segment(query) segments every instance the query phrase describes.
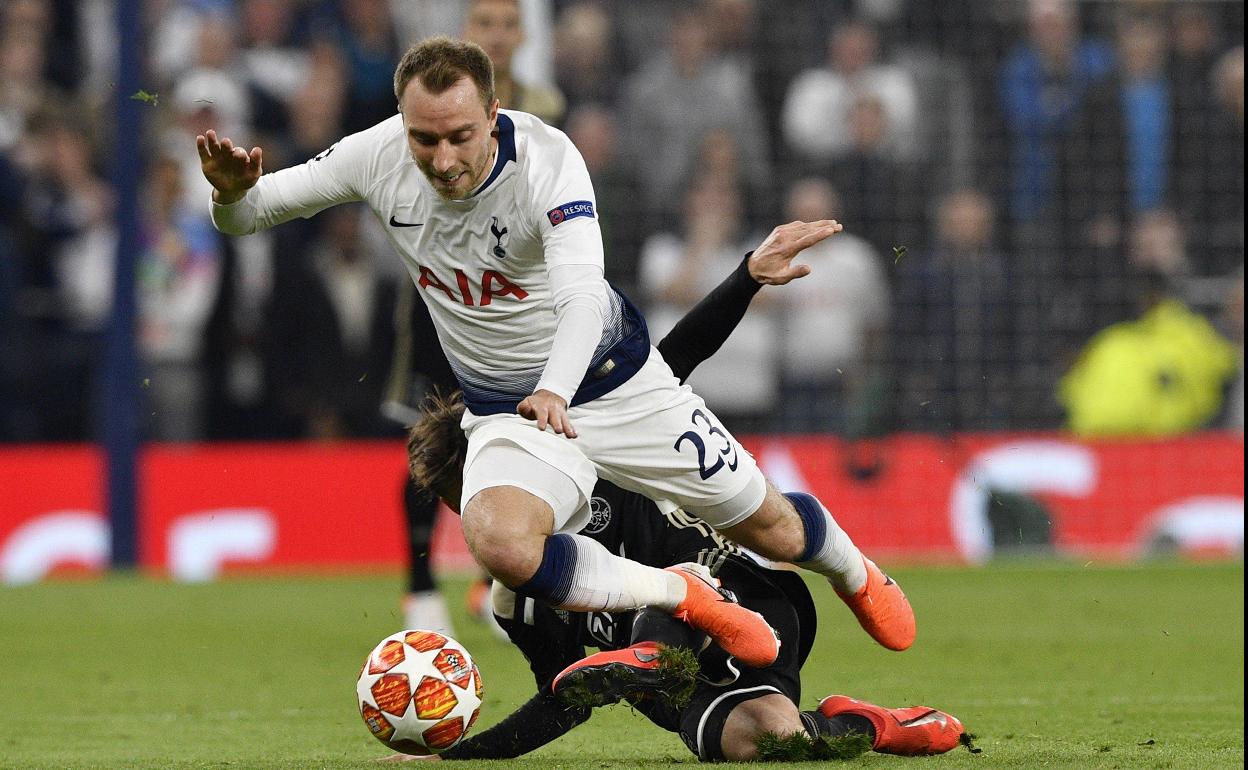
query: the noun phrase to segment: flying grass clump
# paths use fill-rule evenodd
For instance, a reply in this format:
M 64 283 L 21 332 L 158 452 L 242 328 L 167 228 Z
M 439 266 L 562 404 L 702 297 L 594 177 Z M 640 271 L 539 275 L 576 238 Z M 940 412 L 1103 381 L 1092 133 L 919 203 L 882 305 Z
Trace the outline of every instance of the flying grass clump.
M 803 731 L 786 735 L 770 732 L 763 733 L 755 741 L 761 762 L 800 762 L 804 761 L 851 760 L 872 750 L 872 740 L 867 734 L 855 731 L 850 731 L 838 736 L 821 736 L 813 738 Z
M 696 687 L 696 679 L 700 672 L 700 666 L 696 655 L 690 648 L 663 646 L 660 650 L 659 657 L 660 669 L 663 673 L 663 694 L 675 708 L 682 708 L 688 705 Z

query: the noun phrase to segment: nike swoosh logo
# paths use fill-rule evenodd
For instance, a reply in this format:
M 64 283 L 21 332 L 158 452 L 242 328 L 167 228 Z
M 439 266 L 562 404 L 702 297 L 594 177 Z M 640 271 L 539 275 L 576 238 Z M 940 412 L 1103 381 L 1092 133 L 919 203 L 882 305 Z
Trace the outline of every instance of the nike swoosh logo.
M 885 580 L 884 585 L 893 585 L 894 583 L 893 579 L 885 574 Z
M 389 225 L 393 227 L 418 227 L 423 226 L 424 223 L 409 223 L 401 222 L 397 221 L 393 215 L 392 215 L 389 221 Z
M 920 717 L 911 720 L 899 722 L 904 727 L 917 727 L 929 724 L 935 723 L 939 724 L 942 729 L 948 726 L 948 718 L 943 714 L 937 711 L 934 711 Z

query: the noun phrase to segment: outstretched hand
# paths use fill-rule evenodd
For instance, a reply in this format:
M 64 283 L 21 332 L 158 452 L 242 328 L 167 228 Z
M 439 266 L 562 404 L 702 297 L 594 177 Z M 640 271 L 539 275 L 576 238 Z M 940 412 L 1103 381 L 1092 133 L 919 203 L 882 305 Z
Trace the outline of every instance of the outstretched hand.
M 568 438 L 575 439 L 577 434 L 567 414 L 567 402 L 560 396 L 550 391 L 541 389 L 521 401 L 517 408 L 517 413 L 524 418 L 536 421 L 538 429 L 544 431 L 548 425 L 555 433 L 564 435 Z
M 258 181 L 262 173 L 262 149 L 255 146 L 249 153 L 244 147 L 236 147 L 229 138 L 218 138 L 214 130 L 209 129 L 205 134 L 197 136 L 196 142 L 203 174 L 214 187 L 213 200 L 221 204 L 230 204 L 242 198 Z
M 749 258 L 747 266 L 752 278 L 761 284 L 782 285 L 811 273 L 810 265 L 793 264 L 793 259 L 803 250 L 842 230 L 843 226 L 835 220 L 819 220 L 812 222 L 795 221 L 775 228 Z

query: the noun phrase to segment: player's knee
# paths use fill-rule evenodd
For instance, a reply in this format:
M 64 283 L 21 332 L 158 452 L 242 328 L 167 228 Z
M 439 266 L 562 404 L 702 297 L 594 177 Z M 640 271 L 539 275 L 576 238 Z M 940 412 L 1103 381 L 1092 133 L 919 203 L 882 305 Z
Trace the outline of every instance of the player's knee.
M 767 493 L 762 504 L 756 512 L 739 523 L 724 530 L 725 535 L 767 558 L 778 561 L 793 561 L 803 553 L 805 542 L 804 527 L 791 502 L 772 485 L 768 484 Z
M 787 735 L 804 731 L 798 711 L 792 702 L 782 695 L 773 694 L 743 702 L 735 707 L 726 720 L 721 738 L 721 752 L 727 761 L 752 761 L 758 758 L 757 742 L 759 737 L 767 733 Z
M 491 487 L 478 492 L 463 509 L 461 525 L 466 542 L 478 563 L 497 579 L 512 587 L 522 585 L 535 573 L 542 560 L 545 540 L 552 530 L 553 515 L 548 504 L 531 494 L 516 487 Z

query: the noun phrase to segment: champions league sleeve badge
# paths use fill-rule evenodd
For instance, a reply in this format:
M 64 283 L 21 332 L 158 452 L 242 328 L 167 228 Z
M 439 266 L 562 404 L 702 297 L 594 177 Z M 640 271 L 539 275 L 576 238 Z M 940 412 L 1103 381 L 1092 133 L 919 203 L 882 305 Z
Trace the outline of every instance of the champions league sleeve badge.
M 566 203 L 548 211 L 546 215 L 552 226 L 557 226 L 568 219 L 579 217 L 595 218 L 593 201 L 581 200 Z

